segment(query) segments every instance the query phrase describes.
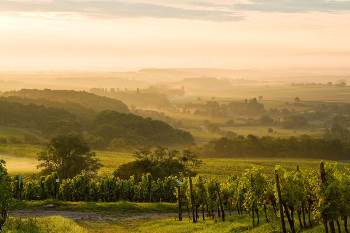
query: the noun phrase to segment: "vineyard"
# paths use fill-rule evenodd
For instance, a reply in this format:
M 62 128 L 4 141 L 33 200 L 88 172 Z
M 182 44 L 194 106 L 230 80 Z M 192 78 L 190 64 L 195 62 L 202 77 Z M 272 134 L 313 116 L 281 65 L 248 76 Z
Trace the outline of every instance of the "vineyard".
M 224 181 L 199 177 L 184 176 L 180 177 L 172 176 L 161 179 L 153 179 L 150 174 L 143 175 L 138 181 L 134 176 L 124 180 L 114 176 L 104 176 L 98 177 L 83 173 L 72 178 L 60 180 L 56 173 L 47 176 L 37 177 L 12 177 L 10 181 L 10 187 L 15 199 L 32 200 L 38 200 L 55 199 L 65 201 L 115 202 L 123 200 L 133 202 L 168 202 L 177 203 L 178 214 L 177 221 L 184 221 L 188 218 L 194 223 L 211 220 L 223 222 L 227 221 L 228 216 L 249 216 L 253 228 L 265 223 L 271 224 L 276 232 L 288 232 L 295 233 L 322 224 L 326 233 L 344 232 L 348 233 L 347 221 L 350 214 L 350 170 L 339 166 L 334 163 L 325 163 L 321 162 L 319 170 L 311 169 L 302 170 L 297 167 L 293 170 L 287 170 L 281 167 L 276 167 L 274 173 L 265 173 L 258 166 L 247 169 L 240 175 L 231 176 Z

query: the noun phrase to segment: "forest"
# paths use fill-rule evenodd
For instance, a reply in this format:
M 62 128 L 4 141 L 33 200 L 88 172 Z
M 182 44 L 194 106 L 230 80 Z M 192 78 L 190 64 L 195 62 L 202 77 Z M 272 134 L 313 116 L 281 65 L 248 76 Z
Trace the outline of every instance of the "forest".
M 19 97 L 1 97 L 0 102 L 0 126 L 20 128 L 26 128 L 30 131 L 38 131 L 44 136 L 49 138 L 60 134 L 72 132 L 84 134 L 91 144 L 97 148 L 105 148 L 109 146 L 133 147 L 136 146 L 160 146 L 183 145 L 193 143 L 193 139 L 190 133 L 175 128 L 164 122 L 143 117 L 130 113 L 127 106 L 121 102 L 87 93 L 70 91 L 70 92 L 46 90 L 41 91 L 37 90 L 23 90 L 17 93 Z M 11 95 L 5 93 L 4 96 Z

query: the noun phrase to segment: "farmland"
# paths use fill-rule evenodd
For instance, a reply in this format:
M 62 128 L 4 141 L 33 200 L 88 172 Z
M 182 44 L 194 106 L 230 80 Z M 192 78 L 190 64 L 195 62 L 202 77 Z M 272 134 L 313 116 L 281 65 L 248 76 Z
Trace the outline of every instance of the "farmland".
M 280 165 L 287 168 L 292 169 L 296 168 L 298 165 L 304 168 L 318 168 L 320 160 L 316 159 L 295 159 L 291 158 L 250 158 L 246 159 L 224 158 L 202 158 L 203 163 L 197 170 L 198 174 L 203 176 L 210 177 L 210 176 L 223 177 L 241 173 L 246 169 L 257 165 L 267 172 L 272 172 L 275 165 Z M 41 148 L 36 146 L 26 145 L 8 145 L 4 146 L 0 146 L 0 159 L 6 160 L 9 173 L 13 175 L 17 175 L 19 174 L 26 175 L 36 173 L 37 171 L 36 167 L 38 163 L 37 158 L 37 154 Z M 101 174 L 110 174 L 122 164 L 132 161 L 135 159 L 132 152 L 97 151 L 97 156 L 102 162 L 103 166 L 99 172 Z M 340 164 L 346 165 L 347 163 L 340 162 Z
M 280 229 L 277 219 L 272 222 L 262 224 L 257 227 L 251 226 L 251 218 L 247 215 L 239 215 L 235 212 L 228 215 L 225 222 L 211 219 L 204 221 L 199 221 L 195 224 L 191 223 L 191 217 L 185 214 L 183 223 L 177 220 L 177 205 L 173 203 L 150 203 L 116 202 L 109 203 L 99 202 L 70 202 L 48 200 L 46 201 L 19 201 L 13 205 L 10 219 L 6 229 L 16 228 L 17 232 L 21 232 L 21 228 L 32 229 L 31 232 L 47 232 L 39 230 L 46 225 L 56 225 L 50 232 L 75 232 L 79 233 L 92 232 L 145 232 L 172 232 L 176 233 L 195 232 L 203 233 L 208 232 L 269 232 Z M 262 158 L 250 159 L 210 158 L 202 158 L 203 162 L 197 169 L 198 175 L 210 179 L 215 178 L 219 180 L 224 180 L 233 175 L 239 175 L 253 166 L 259 167 L 265 173 L 273 173 L 275 165 L 280 165 L 287 169 L 294 170 L 298 165 L 303 169 L 318 169 L 320 161 L 315 159 L 266 159 Z M 36 167 L 37 162 L 36 155 L 42 148 L 37 146 L 25 145 L 17 146 L 1 146 L 2 158 L 8 161 L 8 167 L 10 174 L 15 175 L 19 174 L 28 175 L 37 172 Z M 97 151 L 97 156 L 104 166 L 100 171 L 100 175 L 109 175 L 120 165 L 134 160 L 133 153 L 106 151 Z M 323 232 L 323 228 L 319 226 L 302 232 Z M 340 167 L 350 167 L 346 162 L 339 162 Z M 53 207 L 48 208 L 51 204 Z
M 324 232 L 319 214 L 323 207 L 321 202 L 329 193 L 320 191 L 323 187 L 319 182 L 319 172 L 321 159 L 326 163 L 327 172 L 335 183 L 339 194 L 332 199 L 345 203 L 347 185 L 349 124 L 350 106 L 342 96 L 349 91 L 348 87 L 317 85 L 306 95 L 304 86 L 285 85 L 281 87 L 243 87 L 236 89 L 235 95 L 211 96 L 210 91 L 200 93 L 188 87 L 192 94 L 185 96 L 167 96 L 154 90 L 122 91 L 94 89 L 103 98 L 82 92 L 69 91 L 33 90 L 6 92 L 2 98 L 2 108 L 7 110 L 0 117 L 0 159 L 5 160 L 7 169 L 12 182 L 10 186 L 13 198 L 4 232 L 45 232 L 45 226 L 50 224 L 50 232 L 88 233 L 93 232 L 160 232 L 186 233 L 191 232 L 281 232 L 280 215 L 274 209 L 283 209 L 288 213 L 295 213 L 295 221 L 285 216 L 286 228 L 291 231 Z M 121 103 L 110 100 L 115 95 L 121 95 L 138 105 L 140 96 L 148 96 L 149 105 L 145 108 L 129 106 L 128 113 L 110 111 L 110 103 L 126 107 Z M 282 192 L 290 206 L 276 208 L 277 198 L 274 176 L 277 170 L 281 176 Z M 63 170 L 52 170 L 54 157 L 64 153 L 74 160 L 64 163 L 69 166 Z M 152 106 L 152 99 L 156 96 L 169 99 L 160 106 Z M 92 109 L 85 108 L 85 103 L 75 96 L 91 98 Z M 303 208 L 311 217 L 304 214 L 306 222 L 299 222 L 297 216 Z M 77 161 L 69 153 L 76 154 L 81 159 L 88 155 L 90 159 Z M 334 203 L 329 204 L 339 213 L 345 210 Z M 181 185 L 182 195 L 178 195 L 175 184 L 179 181 Z M 324 90 L 327 100 L 330 94 L 335 98 L 327 101 L 320 96 Z M 179 221 L 179 201 L 182 206 L 182 221 Z M 106 101 L 102 110 L 99 105 L 100 101 Z M 338 220 L 342 225 L 344 220 L 337 215 Z M 290 192 L 299 199 L 291 199 Z M 17 186 L 20 179 L 24 186 Z M 176 93 L 179 89 L 168 89 Z M 61 101 L 56 102 L 52 95 Z M 146 94 L 139 96 L 138 91 Z M 221 217 L 225 211 L 225 220 Z

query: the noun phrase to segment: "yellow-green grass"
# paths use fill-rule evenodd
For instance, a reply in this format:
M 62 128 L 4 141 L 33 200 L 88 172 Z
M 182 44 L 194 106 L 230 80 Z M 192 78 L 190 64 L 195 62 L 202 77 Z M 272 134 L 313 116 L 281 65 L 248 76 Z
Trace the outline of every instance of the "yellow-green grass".
M 43 149 L 39 146 L 28 145 L 22 144 L 2 144 L 0 147 L 0 159 L 4 160 L 6 161 L 6 165 L 10 174 L 15 175 L 25 175 L 35 173 L 38 171 L 37 168 L 38 163 L 37 158 L 38 153 Z
M 279 232 L 279 221 L 270 215 L 270 223 L 266 223 L 263 217 L 260 219 L 261 223 L 258 227 L 252 227 L 251 217 L 247 215 L 240 216 L 235 213 L 231 215 L 226 211 L 226 221 L 223 223 L 219 217 L 215 220 L 208 218 L 204 221 L 200 219 L 196 224 L 191 223 L 191 219 L 188 216 L 186 210 L 183 214 L 183 222 L 177 221 L 177 208 L 175 203 L 138 203 L 122 202 L 110 203 L 76 202 L 40 201 L 25 201 L 17 204 L 18 209 L 24 209 L 27 211 L 45 211 L 40 207 L 52 203 L 56 205 L 55 214 L 59 215 L 61 211 L 68 211 L 72 215 L 76 210 L 77 216 L 82 215 L 81 212 L 96 213 L 101 216 L 105 216 L 107 218 L 77 218 L 77 223 L 82 227 L 78 227 L 73 221 L 60 217 L 36 218 L 34 225 L 39 226 L 39 229 L 48 229 L 45 224 L 50 224 L 50 232 L 67 232 L 66 229 L 71 227 L 71 233 L 82 232 L 107 233 L 112 232 L 125 233 L 123 232 L 134 233 L 185 233 L 189 232 L 202 233 L 225 233 L 233 232 L 238 233 L 242 232 L 253 233 L 264 233 Z M 11 229 L 18 225 L 18 219 L 12 217 L 6 227 Z M 323 229 L 321 225 L 314 228 L 306 230 L 302 232 L 315 233 L 322 233 Z M 28 225 L 28 221 L 33 221 L 33 219 L 28 219 L 24 218 L 21 230 Z M 17 233 L 22 232 L 48 232 L 46 231 L 4 231 Z M 299 230 L 297 222 L 295 227 Z M 63 222 L 67 227 L 62 227 Z M 55 230 L 60 229 L 60 231 Z
M 103 174 L 109 174 L 111 173 L 122 164 L 127 163 L 135 159 L 132 153 L 119 152 L 101 151 L 97 151 L 96 153 L 98 158 L 100 159 L 103 166 L 98 173 Z
M 194 225 L 186 216 L 182 222 L 175 220 L 175 218 L 165 218 L 155 219 L 151 216 L 144 218 L 125 218 L 118 221 L 88 221 L 84 220 L 79 222 L 79 224 L 87 228 L 89 232 L 104 233 L 114 232 L 123 233 L 191 233 L 238 233 L 242 232 L 251 233 L 263 233 L 280 232 L 279 224 L 276 220 L 274 223 L 262 223 L 258 226 L 252 228 L 251 218 L 246 215 L 243 216 L 234 215 L 230 216 L 226 216 L 226 221 L 207 219 L 204 221 L 200 220 Z M 302 232 L 313 233 L 324 233 L 322 226 L 316 226 L 316 227 L 302 231 Z M 297 222 L 296 226 L 299 231 L 299 229 Z
M 31 145 L 27 144 L 0 144 L 0 156 L 2 155 L 6 155 L 14 157 L 23 158 L 37 158 L 38 153 L 42 150 L 42 146 Z
M 187 233 L 191 232 L 198 233 L 229 233 L 233 232 L 238 233 L 242 232 L 251 233 L 263 233 L 280 232 L 278 219 L 270 218 L 270 223 L 266 223 L 262 217 L 260 226 L 252 227 L 251 217 L 247 215 L 240 216 L 236 214 L 230 215 L 226 212 L 226 221 L 222 222 L 220 218 L 215 220 L 208 218 L 204 221 L 200 219 L 196 224 L 192 223 L 186 212 L 184 212 L 182 223 L 176 219 L 175 209 L 172 208 L 169 216 L 168 208 L 152 208 L 155 203 L 126 203 L 120 208 L 119 203 L 107 203 L 108 213 L 109 218 L 93 218 L 89 219 L 83 218 L 75 222 L 66 218 L 53 216 L 53 217 L 24 218 L 20 219 L 11 217 L 7 223 L 4 232 L 9 233 L 37 233 L 50 232 L 54 233 L 58 232 L 83 233 L 110 233 L 114 232 L 123 233 Z M 96 212 L 101 214 L 100 210 L 94 206 L 90 209 L 85 206 L 78 203 L 81 208 L 68 208 L 69 211 L 79 211 L 83 210 Z M 318 225 L 316 227 L 302 231 L 306 233 L 324 233 L 322 226 Z M 135 205 L 142 205 L 141 208 L 137 208 L 130 212 L 130 204 Z M 300 230 L 296 221 L 296 229 Z M 176 207 L 174 203 L 171 207 Z
M 69 219 L 59 216 L 54 216 L 50 217 L 30 218 L 9 218 L 4 227 L 2 232 L 7 233 L 87 233 L 88 231 L 84 228 L 80 226 L 75 222 L 73 220 Z
M 318 159 L 304 159 L 282 158 L 206 158 L 202 158 L 203 163 L 197 170 L 198 174 L 207 177 L 216 177 L 221 178 L 240 173 L 254 165 L 259 166 L 266 172 L 273 172 L 274 166 L 280 165 L 289 169 L 295 169 L 298 165 L 302 168 L 318 168 L 320 160 Z M 24 146 L 22 149 L 29 153 L 18 153 L 21 149 L 21 148 L 11 147 L 11 149 L 6 150 L 6 154 L 0 155 L 0 159 L 4 159 L 7 163 L 8 170 L 11 175 L 23 174 L 24 175 L 38 172 L 37 167 L 38 162 L 35 154 L 41 149 L 36 147 Z M 97 156 L 101 161 L 103 165 L 99 172 L 101 174 L 110 174 L 122 164 L 132 161 L 135 159 L 131 153 L 102 151 L 97 151 Z M 349 166 L 348 163 L 343 162 L 339 162 L 340 164 Z M 11 150 L 16 152 L 14 155 L 10 154 Z
M 37 162 L 34 158 L 20 157 L 8 155 L 0 155 L 0 159 L 5 161 L 6 162 L 6 166 L 10 175 L 27 175 L 32 174 L 37 172 Z
M 318 169 L 321 160 L 315 159 L 298 159 L 276 158 L 251 158 L 247 159 L 227 158 L 203 158 L 203 163 L 197 170 L 198 174 L 205 177 L 209 177 L 224 178 L 233 175 L 241 174 L 244 170 L 252 167 L 253 166 L 257 166 L 263 169 L 264 172 L 269 173 L 273 173 L 275 165 L 280 165 L 287 169 L 296 169 L 298 165 L 302 169 L 307 169 L 311 168 Z M 343 162 L 339 162 L 340 165 L 345 166 L 350 166 L 348 163 Z
M 210 141 L 220 137 L 222 136 L 216 133 L 210 132 L 206 130 L 194 129 L 190 129 L 190 131 L 194 138 L 196 143 L 199 144 L 204 144 Z
M 4 126 L 0 126 L 0 137 L 17 137 L 21 138 L 25 135 L 32 135 L 38 137 L 40 137 L 39 133 L 36 133 L 31 130 L 20 128 L 8 127 Z
M 0 145 L 0 159 L 5 160 L 8 170 L 11 175 L 26 175 L 38 172 L 37 166 L 39 163 L 37 159 L 39 153 L 44 147 L 30 145 L 16 144 L 17 145 L 9 144 Z M 112 173 L 116 168 L 122 164 L 133 160 L 134 158 L 131 153 L 118 152 L 100 151 L 96 152 L 98 158 L 102 161 L 103 166 L 100 170 L 100 174 Z
M 249 232 L 250 224 L 250 220 L 247 216 L 239 217 L 241 216 L 228 217 L 227 222 L 216 221 L 209 219 L 205 221 L 200 221 L 195 224 L 191 223 L 185 216 L 183 221 L 181 222 L 172 218 L 152 219 L 152 215 L 147 218 L 126 218 L 119 221 L 101 222 L 79 221 L 79 224 L 87 228 L 90 232 L 107 233 L 111 232 L 126 233 L 169 233 L 188 233 L 192 232 L 199 233 L 210 233 Z

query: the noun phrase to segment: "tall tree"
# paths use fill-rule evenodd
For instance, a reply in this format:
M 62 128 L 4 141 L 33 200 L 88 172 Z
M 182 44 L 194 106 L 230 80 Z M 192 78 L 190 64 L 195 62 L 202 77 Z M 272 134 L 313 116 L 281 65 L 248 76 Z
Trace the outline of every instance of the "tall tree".
M 11 198 L 11 194 L 9 177 L 7 173 L 7 170 L 5 166 L 5 162 L 6 161 L 0 160 L 0 233 L 7 219 L 7 213 L 9 205 L 9 201 Z
M 58 136 L 52 139 L 48 145 L 46 150 L 42 151 L 39 155 L 38 160 L 41 162 L 38 167 L 44 169 L 41 171 L 45 174 L 49 174 L 53 172 L 57 172 L 58 176 L 63 179 L 66 178 L 71 178 L 79 174 L 83 171 L 85 171 L 88 173 L 95 173 L 101 166 L 101 164 L 97 158 L 95 153 L 91 152 L 90 148 L 80 135 L 72 134 L 64 135 Z

